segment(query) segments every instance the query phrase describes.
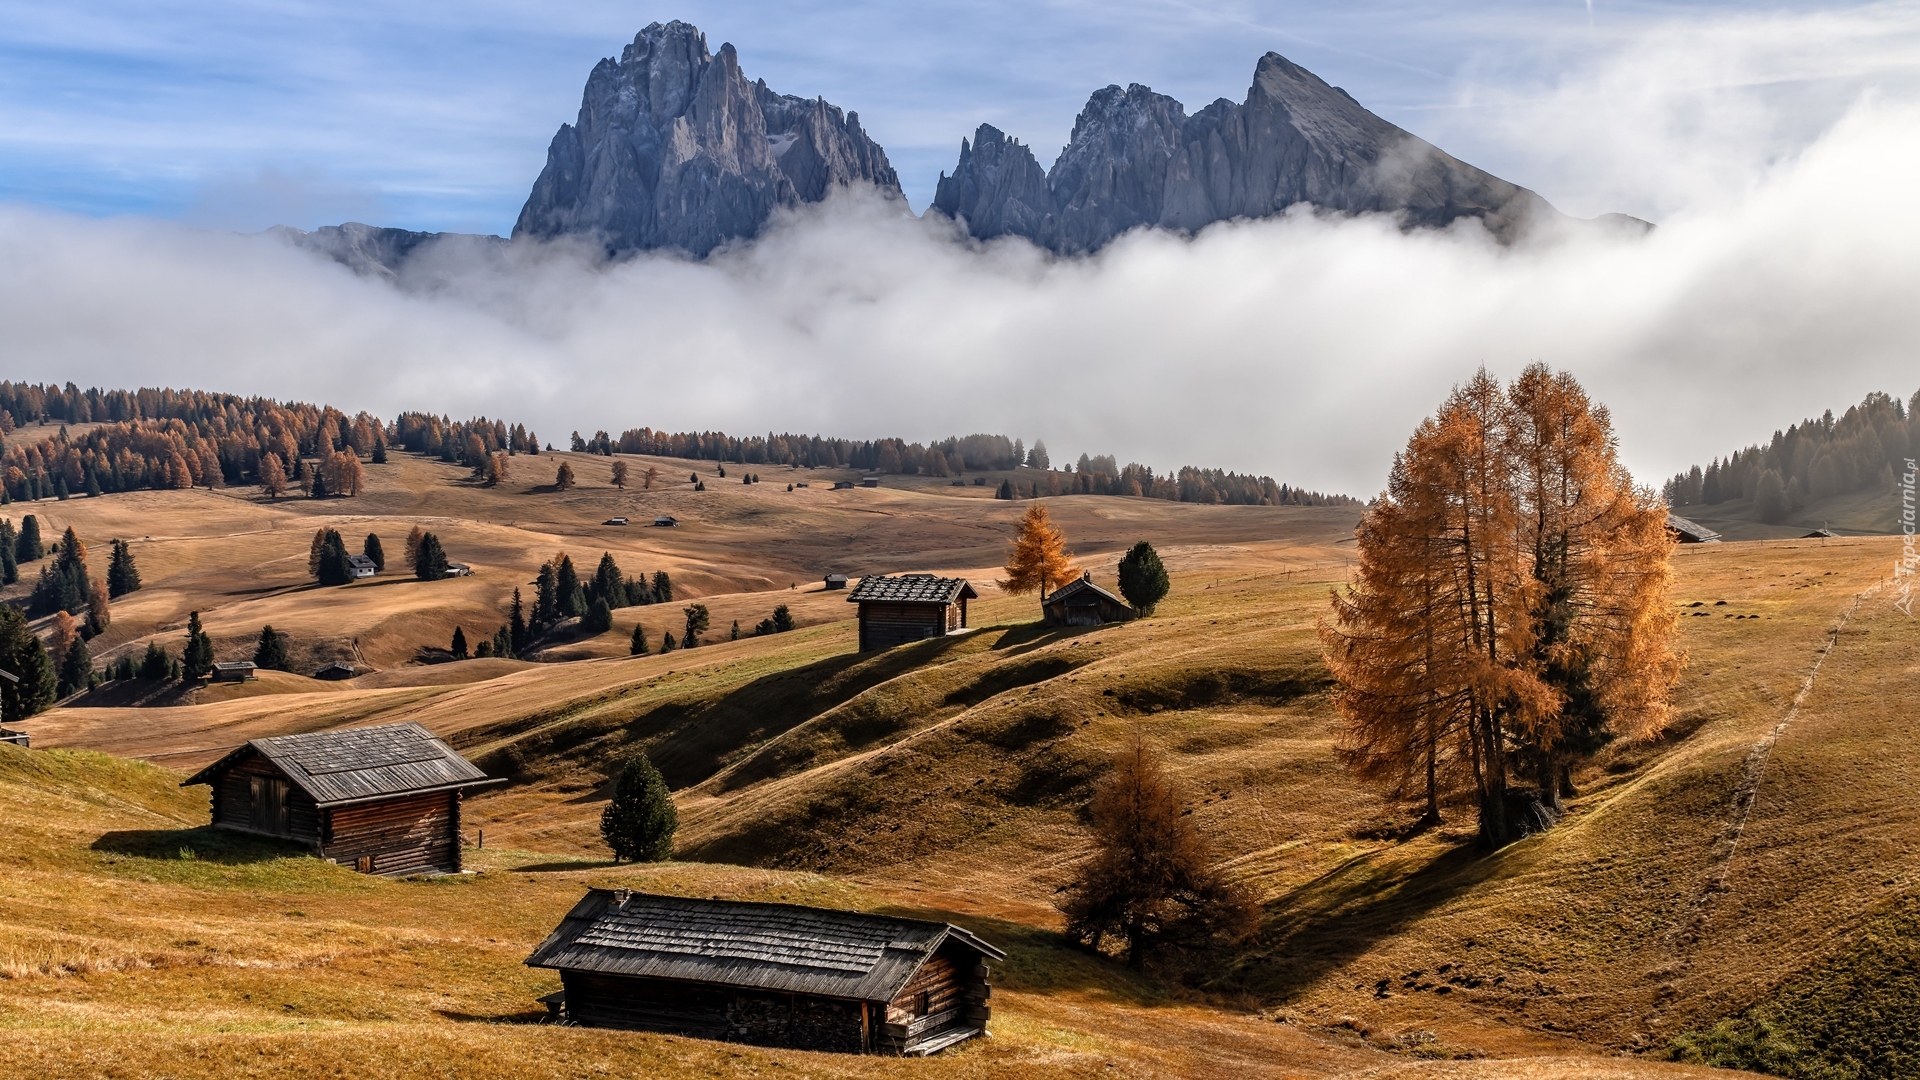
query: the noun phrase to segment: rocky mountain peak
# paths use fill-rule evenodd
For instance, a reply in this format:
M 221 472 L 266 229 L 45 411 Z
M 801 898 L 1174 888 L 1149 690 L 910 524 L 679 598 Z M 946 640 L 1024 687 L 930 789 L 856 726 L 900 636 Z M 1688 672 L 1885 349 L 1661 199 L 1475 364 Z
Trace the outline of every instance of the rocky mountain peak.
M 977 144 L 942 184 L 934 209 L 966 222 L 969 233 L 981 239 L 1014 233 L 1062 254 L 1092 252 L 1134 227 L 1158 227 L 1188 233 L 1225 219 L 1272 217 L 1299 203 L 1346 213 L 1397 213 L 1409 226 L 1443 226 L 1462 217 L 1476 217 L 1498 236 L 1510 240 L 1535 219 L 1558 215 L 1541 197 L 1459 161 L 1365 109 L 1351 96 L 1275 52 L 1260 58 L 1244 101 L 1221 99 L 1190 116 L 1179 101 L 1139 84 L 1097 90 L 1078 116 L 1069 143 L 1046 174 L 1047 201 L 1042 205 L 1025 188 L 1013 213 L 986 195 L 1007 185 L 974 175 L 986 166 Z
M 731 43 L 712 55 L 697 27 L 676 21 L 648 25 L 616 60 L 604 59 L 590 73 L 576 123 L 562 125 L 512 233 L 515 238 L 591 237 L 612 256 L 636 250 L 679 249 L 700 258 L 728 241 L 756 236 L 776 208 L 822 200 L 833 187 L 864 183 L 899 196 L 899 183 L 883 149 L 863 132 L 857 118 L 824 101 L 777 94 L 760 81 L 748 82 Z

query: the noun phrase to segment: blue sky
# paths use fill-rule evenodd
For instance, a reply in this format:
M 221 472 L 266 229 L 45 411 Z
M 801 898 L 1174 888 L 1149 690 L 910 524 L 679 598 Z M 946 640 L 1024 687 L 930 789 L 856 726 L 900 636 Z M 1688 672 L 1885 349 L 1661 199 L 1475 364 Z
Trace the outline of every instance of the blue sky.
M 929 6 L 856 2 L 515 4 L 491 0 L 464 3 L 142 2 L 0 3 L 0 199 L 94 216 L 144 215 L 246 230 L 281 222 L 306 227 L 352 219 L 420 229 L 507 232 L 558 125 L 574 117 L 587 71 L 650 21 L 681 18 L 738 47 L 746 71 L 785 93 L 819 95 L 856 112 L 889 153 L 916 208 L 924 206 L 940 171 L 953 165 L 960 139 L 987 120 L 1032 144 L 1044 163 L 1058 152 L 1086 95 L 1106 83 L 1144 82 L 1196 108 L 1218 96 L 1243 96 L 1257 56 L 1276 49 L 1350 91 L 1367 106 L 1466 159 L 1559 200 L 1626 200 L 1587 208 L 1659 213 L 1660 192 L 1581 192 L 1580 168 L 1540 159 L 1488 121 L 1487 110 L 1550 91 L 1561 75 L 1657 20 L 1753 9 L 1733 5 L 1504 0 L 1474 5 L 1386 0 L 1308 4 L 1274 0 L 955 2 Z

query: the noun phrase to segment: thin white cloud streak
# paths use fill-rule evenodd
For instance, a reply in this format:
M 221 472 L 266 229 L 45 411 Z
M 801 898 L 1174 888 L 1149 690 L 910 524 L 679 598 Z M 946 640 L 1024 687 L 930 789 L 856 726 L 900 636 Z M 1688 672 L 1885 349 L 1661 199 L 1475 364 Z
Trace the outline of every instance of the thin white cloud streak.
M 1047 260 L 1020 241 L 976 248 L 878 201 L 847 197 L 784 221 L 758 243 L 700 264 L 650 257 L 603 269 L 558 248 L 477 261 L 446 251 L 404 290 L 356 276 L 265 237 L 241 237 L 134 220 L 90 221 L 21 210 L 0 213 L 0 361 L 11 376 L 120 386 L 170 384 L 330 401 L 344 407 L 506 415 L 559 442 L 568 430 L 642 426 L 928 438 L 984 430 L 1046 440 L 1058 460 L 1090 450 L 1165 467 L 1189 462 L 1265 472 L 1288 482 L 1358 494 L 1377 491 L 1392 453 L 1449 388 L 1482 363 L 1507 376 L 1535 358 L 1575 372 L 1614 412 L 1627 462 L 1648 482 L 1873 390 L 1913 391 L 1920 288 L 1920 107 L 1885 92 L 1857 104 L 1813 145 L 1788 157 L 1743 142 L 1726 152 L 1746 166 L 1737 183 L 1707 176 L 1659 231 L 1640 241 L 1584 234 L 1503 250 L 1473 228 L 1404 234 L 1384 220 L 1285 219 L 1217 226 L 1191 241 L 1149 232 L 1126 237 L 1093 260 Z M 1655 168 L 1686 129 L 1655 125 L 1620 151 Z

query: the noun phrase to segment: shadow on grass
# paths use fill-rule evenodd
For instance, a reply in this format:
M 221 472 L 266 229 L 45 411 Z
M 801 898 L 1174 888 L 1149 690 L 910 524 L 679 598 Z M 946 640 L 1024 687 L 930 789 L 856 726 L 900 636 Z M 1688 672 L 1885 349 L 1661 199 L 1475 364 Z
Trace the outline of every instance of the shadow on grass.
M 1381 858 L 1396 853 L 1392 848 L 1356 857 L 1299 886 L 1269 905 L 1265 925 L 1255 941 L 1224 962 L 1210 984 L 1252 991 L 1266 998 L 1289 999 L 1431 912 L 1495 876 L 1502 864 L 1502 855 L 1468 842 L 1443 848 L 1409 874 L 1400 860 Z
M 1005 989 L 1037 993 L 1060 991 L 1098 992 L 1132 1004 L 1149 1005 L 1170 999 L 1168 989 L 1151 975 L 1128 970 L 1121 961 L 1083 949 L 1056 932 L 1007 920 L 898 905 L 879 909 L 881 914 L 907 918 L 954 922 L 1006 952 L 1006 959 L 992 964 L 992 983 Z
M 596 860 L 582 859 L 582 860 L 542 862 L 506 868 L 509 872 L 522 873 L 567 872 L 572 871 L 612 869 L 623 865 L 631 867 L 637 864 L 628 863 L 622 864 L 610 859 Z
M 737 687 L 710 696 L 695 692 L 653 705 L 640 714 L 606 713 L 567 723 L 569 713 L 599 707 L 604 701 L 570 702 L 553 710 L 461 733 L 455 746 L 465 747 L 505 738 L 515 740 L 476 762 L 491 775 L 524 779 L 539 762 L 563 755 L 609 762 L 642 746 L 673 790 L 700 785 L 743 756 L 742 749 L 762 745 L 881 684 L 917 670 L 941 663 L 968 640 L 964 637 L 932 639 L 883 651 L 840 654 L 760 676 Z M 764 777 L 751 770 L 729 783 L 740 787 Z M 580 801 L 603 796 L 598 790 Z
M 309 855 L 311 849 L 293 841 L 237 833 L 207 826 L 189 829 L 127 830 L 105 833 L 90 846 L 95 851 L 134 857 L 171 860 L 195 860 L 224 865 L 243 865 Z
M 547 1022 L 549 1016 L 544 1010 L 511 1012 L 485 1015 L 446 1010 L 435 1010 L 437 1014 L 445 1019 L 458 1023 L 511 1024 L 537 1025 Z

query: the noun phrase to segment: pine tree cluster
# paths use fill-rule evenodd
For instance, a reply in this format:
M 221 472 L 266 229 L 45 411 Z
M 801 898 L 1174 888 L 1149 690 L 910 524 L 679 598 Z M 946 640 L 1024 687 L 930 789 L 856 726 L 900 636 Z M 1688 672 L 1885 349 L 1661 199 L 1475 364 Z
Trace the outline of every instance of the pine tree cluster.
M 1920 391 L 1907 402 L 1877 391 L 1836 419 L 1831 411 L 1776 432 L 1768 445 L 1752 445 L 1702 467 L 1697 465 L 1667 481 L 1662 492 L 1672 508 L 1751 500 L 1755 514 L 1763 522 L 1780 523 L 1812 501 L 1879 487 L 1892 492 L 1896 475 L 1904 471 L 1906 459 L 1920 454 Z

